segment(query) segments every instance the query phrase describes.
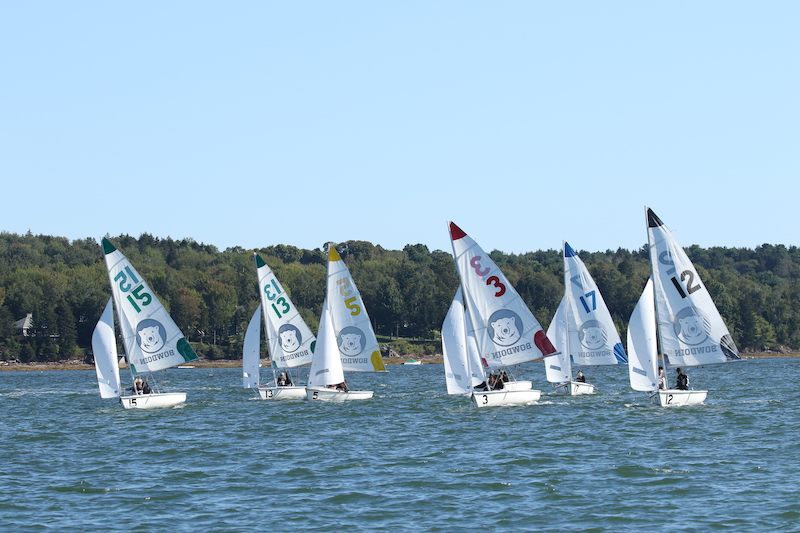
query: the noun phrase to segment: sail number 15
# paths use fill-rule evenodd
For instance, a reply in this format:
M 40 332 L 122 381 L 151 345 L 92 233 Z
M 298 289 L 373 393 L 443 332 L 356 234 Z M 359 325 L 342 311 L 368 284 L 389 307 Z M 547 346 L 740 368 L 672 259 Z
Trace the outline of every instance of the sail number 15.
M 145 286 L 142 284 L 135 288 L 132 287 L 140 283 L 140 281 L 130 266 L 125 266 L 123 271 L 118 272 L 114 279 L 119 285 L 119 289 L 124 293 L 131 292 L 126 296 L 128 300 L 137 313 L 141 311 L 141 307 L 149 305 L 152 301 L 152 295 L 145 291 Z

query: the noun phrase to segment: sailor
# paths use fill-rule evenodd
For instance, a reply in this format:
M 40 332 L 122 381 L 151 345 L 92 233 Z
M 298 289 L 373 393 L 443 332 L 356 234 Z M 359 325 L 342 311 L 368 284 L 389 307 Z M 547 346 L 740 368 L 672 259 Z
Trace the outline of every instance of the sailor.
M 689 390 L 688 387 L 689 380 L 687 375 L 684 373 L 680 367 L 675 370 L 677 371 L 676 388 L 679 390 Z
M 281 372 L 278 378 L 277 383 L 278 386 L 290 386 L 293 384 L 292 381 L 285 372 Z
M 658 369 L 658 388 L 661 389 L 667 389 L 667 382 L 663 366 L 659 366 Z
M 586 381 L 586 379 L 582 371 L 579 370 L 579 371 L 576 377 L 576 382 L 580 382 L 585 383 Z

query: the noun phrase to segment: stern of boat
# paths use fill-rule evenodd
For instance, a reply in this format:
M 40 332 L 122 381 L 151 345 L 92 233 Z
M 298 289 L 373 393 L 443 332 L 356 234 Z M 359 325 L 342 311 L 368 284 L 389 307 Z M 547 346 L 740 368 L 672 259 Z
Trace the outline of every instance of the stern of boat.
M 188 394 L 181 392 L 173 393 L 158 393 L 124 396 L 120 396 L 120 401 L 124 409 L 147 409 L 171 407 L 184 403 Z
M 307 397 L 306 392 L 306 387 L 300 386 L 289 386 L 285 387 L 259 387 L 258 392 L 262 400 L 267 400 L 304 399 Z
M 503 390 L 485 391 L 474 391 L 471 396 L 476 406 L 480 407 L 510 405 L 523 405 L 540 400 L 541 395 L 541 391 L 529 389 L 527 390 L 515 390 L 501 389 Z
M 707 396 L 708 391 L 694 390 L 679 390 L 668 389 L 660 390 L 651 396 L 652 402 L 663 407 L 677 406 L 696 405 L 703 403 Z
M 320 401 L 339 402 L 368 399 L 373 398 L 374 391 L 354 391 L 352 390 L 347 392 L 325 387 L 306 387 L 306 395 L 308 400 Z

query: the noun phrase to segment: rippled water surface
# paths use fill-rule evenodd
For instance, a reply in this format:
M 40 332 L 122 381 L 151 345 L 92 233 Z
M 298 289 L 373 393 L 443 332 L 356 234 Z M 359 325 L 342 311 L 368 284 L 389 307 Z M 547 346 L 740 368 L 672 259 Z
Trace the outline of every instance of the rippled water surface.
M 116 401 L 100 399 L 93 371 L 0 372 L 0 444 L 0 530 L 5 531 L 155 531 L 190 532 L 283 531 L 461 531 L 472 529 L 515 531 L 800 531 L 800 449 L 798 359 L 764 359 L 689 370 L 692 386 L 710 389 L 707 403 L 697 407 L 663 408 L 649 405 L 643 395 L 629 390 L 626 367 L 592 368 L 586 374 L 600 391 L 593 396 L 567 398 L 545 395 L 534 405 L 477 409 L 465 398 L 446 395 L 442 365 L 389 366 L 390 373 L 351 375 L 351 385 L 376 391 L 372 400 L 339 404 L 298 401 L 262 401 L 251 391 L 242 389 L 240 368 L 167 370 L 168 389 L 189 391 L 188 402 L 179 408 L 125 412 Z M 541 364 L 530 364 L 521 373 L 548 393 Z

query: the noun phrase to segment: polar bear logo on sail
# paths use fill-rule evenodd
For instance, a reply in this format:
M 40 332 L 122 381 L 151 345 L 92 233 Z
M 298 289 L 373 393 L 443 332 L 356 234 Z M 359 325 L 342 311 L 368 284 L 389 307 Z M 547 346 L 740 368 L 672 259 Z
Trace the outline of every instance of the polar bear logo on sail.
M 607 340 L 606 332 L 600 323 L 595 320 L 591 320 L 584 323 L 581 327 L 579 333 L 580 343 L 589 350 L 597 350 L 601 348 L 606 344 Z
M 673 325 L 675 333 L 680 341 L 690 345 L 698 345 L 704 342 L 709 336 L 709 321 L 699 311 L 691 307 L 687 307 L 677 313 Z
M 137 327 L 136 336 L 137 343 L 143 352 L 150 353 L 156 353 L 164 347 L 166 340 L 166 331 L 163 325 L 155 320 L 151 319 L 147 319 L 140 322 Z
M 489 319 L 489 329 L 493 342 L 501 346 L 510 346 L 516 343 L 520 340 L 523 329 L 522 321 L 516 313 L 507 309 L 503 309 L 492 314 Z
M 366 344 L 366 338 L 361 330 L 353 326 L 348 326 L 339 332 L 337 339 L 340 351 L 343 355 L 351 357 L 361 354 Z
M 302 343 L 302 335 L 296 327 L 290 324 L 285 324 L 280 327 L 278 332 L 280 339 L 280 345 L 283 351 L 288 354 L 297 351 L 300 347 Z

